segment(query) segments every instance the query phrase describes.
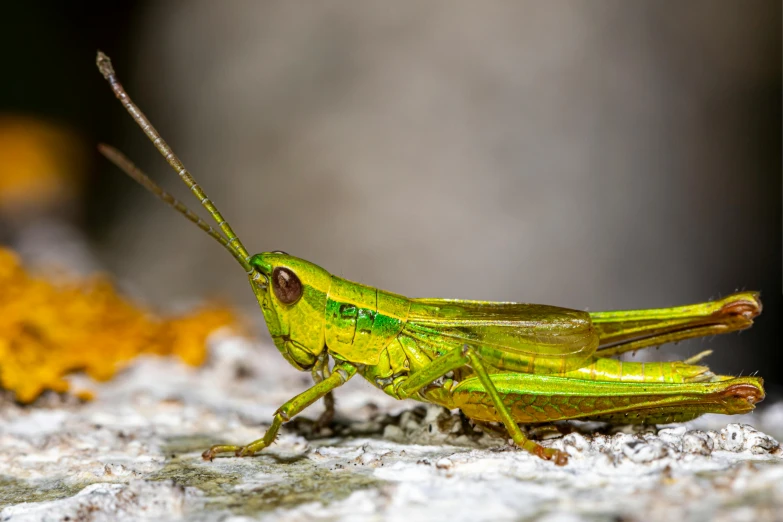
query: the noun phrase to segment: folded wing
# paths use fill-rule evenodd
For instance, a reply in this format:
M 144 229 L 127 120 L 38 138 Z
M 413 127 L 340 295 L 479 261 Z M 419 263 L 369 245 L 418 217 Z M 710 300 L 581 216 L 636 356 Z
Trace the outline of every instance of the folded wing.
M 530 373 L 552 373 L 576 369 L 595 352 L 598 345 L 598 337 L 593 328 L 590 317 L 586 312 L 544 305 L 437 299 L 412 299 L 407 323 L 401 335 L 414 339 L 420 346 L 425 345 L 439 355 L 466 344 L 479 348 L 494 367 Z

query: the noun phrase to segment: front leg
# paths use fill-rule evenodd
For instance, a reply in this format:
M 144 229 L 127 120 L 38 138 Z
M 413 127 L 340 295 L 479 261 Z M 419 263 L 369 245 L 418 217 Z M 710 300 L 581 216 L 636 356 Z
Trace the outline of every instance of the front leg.
M 272 423 L 262 438 L 255 441 L 245 446 L 225 445 L 214 445 L 201 455 L 204 460 L 212 460 L 217 454 L 233 452 L 236 457 L 251 456 L 256 452 L 272 444 L 276 438 L 279 430 L 283 423 L 287 422 L 299 413 L 315 402 L 343 384 L 355 374 L 356 367 L 346 362 L 336 364 L 331 374 L 320 382 L 285 403 L 275 412 Z

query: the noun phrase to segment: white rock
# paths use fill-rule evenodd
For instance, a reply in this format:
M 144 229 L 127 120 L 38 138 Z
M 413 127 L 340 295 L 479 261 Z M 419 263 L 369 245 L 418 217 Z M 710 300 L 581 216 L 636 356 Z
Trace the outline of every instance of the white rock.
M 682 450 L 686 453 L 702 455 L 709 455 L 712 453 L 714 445 L 713 439 L 705 432 L 697 430 L 692 430 L 685 433 L 682 440 Z
M 215 442 L 244 444 L 260 437 L 280 404 L 305 389 L 303 374 L 293 371 L 272 347 L 255 348 L 243 340 L 216 340 L 209 366 L 195 370 L 168 359 L 145 358 L 111 382 L 95 385 L 98 397 L 92 404 L 47 408 L 0 407 L 0 520 L 25 521 L 60 520 L 89 512 L 90 520 L 239 520 L 262 519 L 266 521 L 363 520 L 412 521 L 426 519 L 473 522 L 530 519 L 573 521 L 633 517 L 641 513 L 650 520 L 724 519 L 763 514 L 756 499 L 764 499 L 764 513 L 783 513 L 783 457 L 774 438 L 746 424 L 722 424 L 718 431 L 675 426 L 607 435 L 586 430 L 543 442 L 572 456 L 567 467 L 558 467 L 510 446 L 506 440 L 471 431 L 456 417 L 437 407 L 418 408 L 416 401 L 396 402 L 355 378 L 337 392 L 338 425 L 328 438 L 310 438 L 284 428 L 276 443 L 253 458 L 219 458 L 204 463 L 199 454 Z M 764 431 L 763 419 L 777 417 L 763 413 L 751 419 Z M 238 360 L 252 368 L 234 379 Z M 304 414 L 312 418 L 320 412 L 318 403 Z

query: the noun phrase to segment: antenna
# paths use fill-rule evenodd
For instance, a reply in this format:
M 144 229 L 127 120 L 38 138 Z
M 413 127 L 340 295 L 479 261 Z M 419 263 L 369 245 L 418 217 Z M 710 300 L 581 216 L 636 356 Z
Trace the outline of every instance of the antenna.
M 251 257 L 231 227 L 185 167 L 182 162 L 130 97 L 119 81 L 112 65 L 110 58 L 99 50 L 95 61 L 98 69 L 110 85 L 116 97 L 166 160 L 213 218 L 226 237 L 224 238 L 186 207 L 158 186 L 117 150 L 107 146 L 99 147 L 100 152 L 131 177 L 198 226 L 226 247 L 256 281 L 264 277 L 248 263 Z
M 221 244 L 250 274 L 254 268 L 249 264 L 248 260 L 229 244 L 228 240 L 182 203 L 155 183 L 123 154 L 115 148 L 104 144 L 99 144 L 98 149 L 100 153 L 126 174 L 171 207 L 180 213 Z

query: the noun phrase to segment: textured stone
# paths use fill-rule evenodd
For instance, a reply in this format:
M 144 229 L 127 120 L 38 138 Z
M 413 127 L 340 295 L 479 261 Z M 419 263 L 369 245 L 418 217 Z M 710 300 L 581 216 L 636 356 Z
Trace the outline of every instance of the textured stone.
M 252 345 L 243 339 L 216 335 L 208 364 L 195 370 L 172 359 L 144 358 L 114 381 L 97 385 L 77 376 L 78 386 L 96 388 L 98 399 L 84 405 L 52 395 L 28 408 L 7 401 L 0 410 L 0 519 L 15 521 L 62 520 L 233 520 L 403 520 L 446 519 L 451 521 L 640 519 L 649 520 L 774 520 L 783 507 L 783 457 L 773 435 L 783 435 L 783 406 L 775 404 L 751 417 L 738 418 L 709 416 L 685 425 L 650 428 L 606 427 L 587 422 L 558 426 L 572 431 L 562 437 L 556 430 L 531 429 L 547 445 L 567 451 L 572 457 L 566 467 L 559 468 L 508 445 L 508 440 L 476 430 L 456 413 L 410 401 L 394 401 L 358 378 L 337 391 L 337 420 L 330 428 L 314 434 L 312 423 L 297 419 L 284 428 L 276 444 L 252 458 L 220 458 L 204 463 L 199 454 L 213 442 L 246 443 L 260 436 L 278 405 L 310 385 L 310 376 L 290 369 L 273 347 Z M 318 403 L 304 414 L 312 419 L 321 411 Z

